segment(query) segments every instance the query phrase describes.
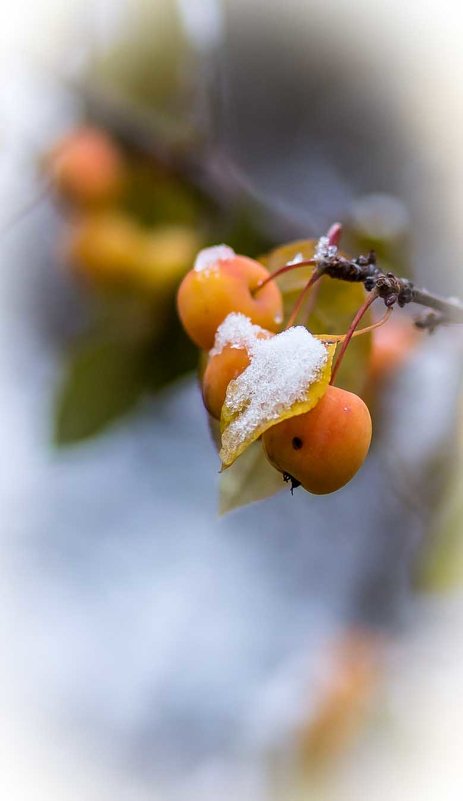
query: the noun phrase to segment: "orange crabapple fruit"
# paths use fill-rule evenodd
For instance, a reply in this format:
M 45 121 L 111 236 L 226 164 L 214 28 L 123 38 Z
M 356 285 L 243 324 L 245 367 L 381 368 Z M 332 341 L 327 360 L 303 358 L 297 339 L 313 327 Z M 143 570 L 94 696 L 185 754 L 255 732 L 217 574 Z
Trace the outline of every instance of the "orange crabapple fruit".
M 262 436 L 264 451 L 270 463 L 284 475 L 285 479 L 292 481 L 292 486 L 302 485 L 307 491 L 316 494 L 327 494 L 338 490 L 350 481 L 364 462 L 370 446 L 372 427 L 370 414 L 367 407 L 359 396 L 331 385 L 316 406 L 306 413 L 289 418 L 268 429 Z
M 58 191 L 70 200 L 78 204 L 92 205 L 111 201 L 119 196 L 125 175 L 125 167 L 122 157 L 113 141 L 104 131 L 90 127 L 81 127 L 63 138 L 46 157 L 45 162 L 52 179 Z
M 390 375 L 403 366 L 409 357 L 419 338 L 419 333 L 410 318 L 394 317 L 386 324 L 374 330 L 372 336 L 372 345 L 369 369 L 369 378 L 374 381 L 381 380 Z
M 205 249 L 198 254 L 194 268 L 187 273 L 179 288 L 177 299 L 179 317 L 187 333 L 197 346 L 205 350 L 212 349 L 217 328 L 231 312 L 240 312 L 246 316 L 254 323 L 273 332 L 277 331 L 283 320 L 283 307 L 281 293 L 275 282 L 269 281 L 261 290 L 257 287 L 269 276 L 269 272 L 258 262 L 253 259 L 235 254 L 232 249 L 224 245 Z

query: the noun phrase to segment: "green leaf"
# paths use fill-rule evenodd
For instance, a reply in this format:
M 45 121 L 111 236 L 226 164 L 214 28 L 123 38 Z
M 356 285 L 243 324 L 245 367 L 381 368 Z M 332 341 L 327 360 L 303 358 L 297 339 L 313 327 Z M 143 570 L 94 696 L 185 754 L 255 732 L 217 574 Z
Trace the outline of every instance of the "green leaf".
M 220 475 L 219 498 L 219 512 L 223 514 L 232 510 L 269 497 L 285 488 L 281 474 L 272 467 L 266 459 L 260 442 L 253 442 L 234 464 Z
M 316 294 L 314 305 L 308 319 L 299 318 L 313 334 L 344 334 L 357 311 L 365 299 L 365 291 L 362 285 L 324 277 L 315 285 L 311 292 Z M 371 347 L 371 333 L 353 339 L 349 345 L 336 379 L 336 384 L 349 391 L 362 395 L 366 386 Z M 260 259 L 270 271 L 274 271 L 291 260 L 300 252 L 305 260 L 311 258 L 314 252 L 315 240 L 299 240 L 275 249 Z M 283 293 L 285 316 L 289 315 L 301 291 L 312 274 L 313 266 L 306 266 L 287 273 L 276 279 Z M 362 320 L 362 327 L 369 326 L 372 317 L 367 313 Z
M 96 334 L 87 337 L 78 344 L 71 356 L 63 383 L 59 391 L 56 404 L 54 440 L 59 446 L 68 445 L 88 438 L 100 432 L 113 421 L 132 408 L 139 399 L 145 388 L 144 372 L 145 364 L 145 349 L 138 343 Z

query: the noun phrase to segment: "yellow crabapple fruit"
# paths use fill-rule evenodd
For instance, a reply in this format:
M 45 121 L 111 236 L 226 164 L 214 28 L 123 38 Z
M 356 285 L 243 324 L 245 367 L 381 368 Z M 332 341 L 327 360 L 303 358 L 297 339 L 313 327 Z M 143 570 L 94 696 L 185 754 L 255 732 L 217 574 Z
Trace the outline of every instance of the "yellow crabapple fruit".
M 212 349 L 217 328 L 231 312 L 241 312 L 253 322 L 275 333 L 283 320 L 283 307 L 281 293 L 275 282 L 270 281 L 259 291 L 258 286 L 269 276 L 268 271 L 258 262 L 248 257 L 237 255 L 227 246 L 218 246 L 202 251 L 197 258 L 194 268 L 187 273 L 178 289 L 177 302 L 179 316 L 187 333 L 197 346 L 205 350 Z
M 143 245 L 143 232 L 126 214 L 115 212 L 106 212 L 85 216 L 73 225 L 67 245 L 67 254 L 75 266 L 77 273 L 91 283 L 106 286 L 117 284 L 134 284 L 134 275 L 138 269 L 139 253 Z
M 73 224 L 68 243 L 68 253 L 78 272 L 90 282 L 108 286 L 117 284 L 148 294 L 166 296 L 174 291 L 198 247 L 198 236 L 194 230 L 186 226 L 161 226 L 150 229 L 145 229 L 123 212 L 109 210 L 89 213 Z
M 370 446 L 372 427 L 370 414 L 366 405 L 359 396 L 331 385 L 316 406 L 311 410 L 278 423 L 263 434 L 262 439 L 265 454 L 272 465 L 293 481 L 294 485 L 300 484 L 308 491 L 315 494 L 326 494 L 338 490 L 350 481 L 364 462 Z
M 163 225 L 152 229 L 145 234 L 139 253 L 136 272 L 141 285 L 160 292 L 170 292 L 176 287 L 188 268 L 200 244 L 198 235 L 194 228 L 184 225 Z

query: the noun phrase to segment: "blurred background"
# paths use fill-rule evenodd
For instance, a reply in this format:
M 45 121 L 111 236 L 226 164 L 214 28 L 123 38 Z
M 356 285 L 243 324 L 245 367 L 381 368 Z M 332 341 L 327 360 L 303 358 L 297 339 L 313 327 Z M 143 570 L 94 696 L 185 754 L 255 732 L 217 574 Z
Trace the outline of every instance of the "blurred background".
M 374 415 L 375 436 L 368 462 L 349 486 L 327 498 L 261 487 L 262 502 L 237 506 L 257 496 L 239 472 L 223 480 L 196 379 L 197 354 L 180 331 L 175 312 L 175 289 L 200 247 L 224 241 L 254 258 L 285 241 L 321 236 L 335 219 L 345 223 L 345 247 L 356 255 L 374 246 L 383 265 L 441 294 L 461 297 L 463 92 L 461 44 L 463 20 L 457 0 L 430 2 L 183 0 L 19 0 L 0 3 L 0 409 L 1 577 L 0 788 L 6 798 L 117 801 L 217 799 L 271 801 L 306 799 L 461 799 L 463 600 L 461 330 L 444 327 L 431 336 L 416 333 L 409 315 L 397 313 L 358 357 L 356 380 Z

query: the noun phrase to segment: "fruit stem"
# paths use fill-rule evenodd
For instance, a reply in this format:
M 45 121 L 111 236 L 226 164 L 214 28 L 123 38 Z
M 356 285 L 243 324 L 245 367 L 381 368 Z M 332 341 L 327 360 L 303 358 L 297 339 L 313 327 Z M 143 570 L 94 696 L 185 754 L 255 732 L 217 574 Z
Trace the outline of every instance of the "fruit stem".
M 343 359 L 348 346 L 360 321 L 369 308 L 379 296 L 376 292 L 372 292 L 366 299 L 358 310 L 353 319 L 346 334 L 344 341 L 343 341 L 338 355 L 332 371 L 330 383 L 332 386 Z
M 297 268 L 316 264 L 315 259 L 308 259 L 286 264 L 271 273 L 261 282 L 257 286 L 253 291 L 254 295 L 259 291 L 271 281 L 280 276 Z
M 385 314 L 378 320 L 376 322 L 361 329 L 356 329 L 350 338 L 354 338 L 370 332 L 384 325 L 388 321 L 394 309 L 390 307 L 386 309 Z M 331 343 L 341 343 L 346 339 L 347 333 L 345 334 L 330 334 L 322 335 L 314 334 L 314 336 L 324 342 Z
M 314 285 L 323 275 L 323 270 L 321 270 L 317 267 L 312 274 L 299 296 L 294 306 L 286 324 L 285 329 L 290 328 L 295 322 L 307 295 L 310 290 Z
M 314 286 L 313 290 L 310 294 L 305 310 L 306 320 L 308 320 L 306 324 L 308 328 L 309 320 L 310 316 L 314 310 L 318 297 L 319 291 L 321 287 L 321 282 L 317 281 Z M 320 270 L 320 275 L 320 279 L 322 276 L 322 270 Z

